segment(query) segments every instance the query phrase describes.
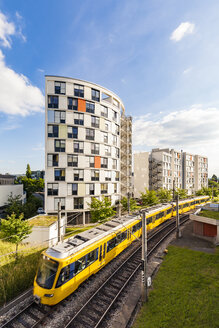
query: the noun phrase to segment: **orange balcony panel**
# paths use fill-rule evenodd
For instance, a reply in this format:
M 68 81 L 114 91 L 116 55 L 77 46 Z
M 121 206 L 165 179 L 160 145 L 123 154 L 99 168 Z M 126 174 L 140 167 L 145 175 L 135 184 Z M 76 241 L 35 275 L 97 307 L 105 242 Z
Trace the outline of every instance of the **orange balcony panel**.
M 94 163 L 95 168 L 100 168 L 101 166 L 101 157 L 99 156 L 95 156 Z
M 86 112 L 86 101 L 82 99 L 78 99 L 78 111 L 85 112 Z

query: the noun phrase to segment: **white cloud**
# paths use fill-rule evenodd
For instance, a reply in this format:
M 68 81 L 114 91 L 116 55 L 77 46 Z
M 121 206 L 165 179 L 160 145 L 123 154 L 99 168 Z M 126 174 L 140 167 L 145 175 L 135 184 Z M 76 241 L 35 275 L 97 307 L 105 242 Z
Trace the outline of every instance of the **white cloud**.
M 147 116 L 138 118 L 135 117 L 133 124 L 133 144 L 135 150 L 148 151 L 154 148 L 172 148 L 189 152 L 196 154 L 205 155 L 209 157 L 209 167 L 211 172 L 215 171 L 215 172 L 219 173 L 219 157 L 218 153 L 219 145 L 219 108 L 205 108 L 198 106 L 193 106 L 187 110 L 181 110 L 177 112 L 171 112 L 165 116 L 161 114 L 159 118 L 148 118 Z
M 192 67 L 190 67 L 188 68 L 183 71 L 183 75 L 187 75 L 188 74 L 192 71 Z
M 44 103 L 44 98 L 42 93 L 39 88 L 32 85 L 31 84 L 26 76 L 17 73 L 10 68 L 6 66 L 3 54 L 0 49 L 0 86 L 1 84 L 0 93 L 0 112 L 13 115 L 20 115 L 25 116 L 31 113 L 43 111 Z
M 170 37 L 170 39 L 176 42 L 180 41 L 182 38 L 189 34 L 193 34 L 194 32 L 195 24 L 188 22 L 183 22 L 173 31 Z
M 11 47 L 11 42 L 10 35 L 16 34 L 15 33 L 15 27 L 13 23 L 9 22 L 8 22 L 7 18 L 4 14 L 0 12 L 0 38 L 1 42 L 4 47 Z

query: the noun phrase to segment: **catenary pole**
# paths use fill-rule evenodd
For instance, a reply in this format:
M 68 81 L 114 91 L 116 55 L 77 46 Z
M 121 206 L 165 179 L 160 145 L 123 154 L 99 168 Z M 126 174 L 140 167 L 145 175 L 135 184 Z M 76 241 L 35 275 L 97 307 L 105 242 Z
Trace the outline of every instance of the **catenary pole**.
M 148 298 L 147 281 L 147 236 L 146 217 L 146 213 L 147 212 L 143 211 L 142 224 L 142 302 L 146 302 Z
M 61 203 L 59 200 L 58 205 L 58 242 L 62 241 L 61 240 Z
M 176 238 L 180 238 L 181 236 L 180 226 L 179 221 L 179 196 L 177 193 L 176 200 Z

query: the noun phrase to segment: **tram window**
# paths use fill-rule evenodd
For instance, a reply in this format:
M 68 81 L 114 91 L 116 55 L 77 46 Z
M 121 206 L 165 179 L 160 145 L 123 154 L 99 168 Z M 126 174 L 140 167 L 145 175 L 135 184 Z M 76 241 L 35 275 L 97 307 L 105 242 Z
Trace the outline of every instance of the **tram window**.
M 87 265 L 85 266 L 88 266 L 94 262 L 95 262 L 96 258 L 96 251 L 98 250 L 95 250 L 91 251 L 91 252 L 87 254 Z
M 121 233 L 121 239 L 123 242 L 126 238 L 127 240 L 127 230 L 125 230 L 125 231 Z
M 103 258 L 105 258 L 106 248 L 106 242 L 104 245 L 103 254 Z
M 148 225 L 149 224 L 152 222 L 152 217 L 148 217 L 146 220 Z
M 132 228 L 132 233 L 135 233 L 137 230 L 137 226 L 135 224 Z
M 67 267 L 62 268 L 62 269 L 59 276 L 56 286 L 56 288 L 59 287 L 68 281 L 73 277 L 73 271 L 71 271 L 70 266 L 70 265 L 65 266 Z
M 101 244 L 100 248 L 99 261 L 103 260 L 102 259 L 102 246 Z
M 74 275 L 76 275 L 81 272 L 81 271 L 85 269 L 86 265 L 86 256 L 83 257 L 75 262 L 75 266 Z
M 107 252 L 108 252 L 113 249 L 116 245 L 116 237 L 114 237 L 114 238 L 108 241 L 107 244 Z
M 172 210 L 171 208 L 167 210 L 167 214 L 170 214 Z

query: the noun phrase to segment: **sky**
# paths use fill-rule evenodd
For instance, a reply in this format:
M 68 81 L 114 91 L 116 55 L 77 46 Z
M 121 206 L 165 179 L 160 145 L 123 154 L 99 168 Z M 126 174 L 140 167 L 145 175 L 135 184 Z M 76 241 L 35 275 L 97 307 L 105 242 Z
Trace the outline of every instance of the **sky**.
M 153 148 L 171 148 L 209 157 L 209 177 L 213 174 L 219 175 L 219 7 L 219 0 L 186 0 L 182 1 L 172 0 L 86 0 L 80 1 L 64 0 L 60 1 L 54 0 L 0 0 L 0 173 L 24 174 L 28 162 L 33 170 L 44 169 L 45 120 L 44 101 L 45 75 L 56 75 L 82 79 L 101 85 L 116 93 L 124 102 L 126 114 L 133 116 L 133 152 L 149 151 Z

